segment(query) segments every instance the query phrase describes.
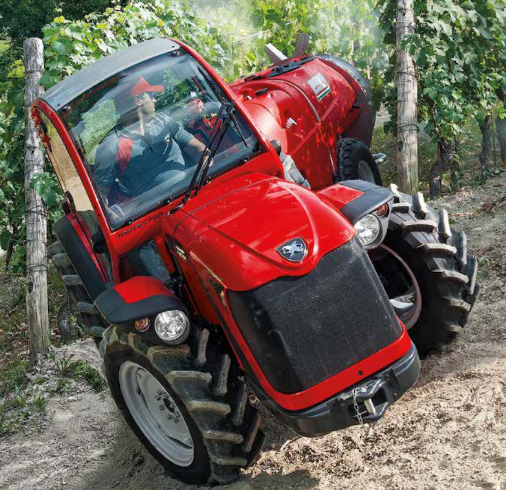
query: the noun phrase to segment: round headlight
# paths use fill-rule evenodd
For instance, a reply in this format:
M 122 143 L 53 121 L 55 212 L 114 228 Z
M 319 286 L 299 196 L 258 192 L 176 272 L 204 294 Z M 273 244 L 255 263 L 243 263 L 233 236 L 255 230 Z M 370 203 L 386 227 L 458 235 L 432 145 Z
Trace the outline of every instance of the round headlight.
M 361 242 L 365 247 L 373 243 L 378 237 L 381 231 L 381 225 L 378 218 L 371 214 L 367 214 L 358 221 L 355 225 L 355 229 L 358 237 Z
M 176 345 L 184 342 L 188 338 L 190 327 L 190 323 L 188 318 L 185 313 L 179 310 L 172 310 L 157 314 L 154 325 L 156 333 L 160 338 L 167 343 Z

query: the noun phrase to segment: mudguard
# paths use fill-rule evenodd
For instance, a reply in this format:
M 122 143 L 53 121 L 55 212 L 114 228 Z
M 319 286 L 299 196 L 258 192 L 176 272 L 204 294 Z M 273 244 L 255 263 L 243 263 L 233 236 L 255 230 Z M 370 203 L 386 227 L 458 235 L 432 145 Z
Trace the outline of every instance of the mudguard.
M 394 196 L 390 190 L 365 181 L 357 180 L 347 180 L 318 192 L 317 193 L 322 199 L 335 207 L 349 220 L 351 224 L 354 224 L 360 219 L 367 214 L 372 212 L 383 204 L 388 203 L 392 200 Z
M 165 286 L 161 280 L 145 276 L 136 276 L 105 291 L 96 298 L 95 303 L 100 312 L 109 324 L 123 324 L 130 323 L 140 319 L 153 317 L 164 311 L 173 310 L 181 310 L 187 312 L 181 301 L 168 289 Z

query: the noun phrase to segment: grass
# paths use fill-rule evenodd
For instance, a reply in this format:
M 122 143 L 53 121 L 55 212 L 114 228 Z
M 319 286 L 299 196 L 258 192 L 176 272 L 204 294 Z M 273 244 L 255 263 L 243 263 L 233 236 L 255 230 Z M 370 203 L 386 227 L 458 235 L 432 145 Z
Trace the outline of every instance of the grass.
M 70 385 L 66 382 L 72 379 L 85 381 L 94 391 L 99 392 L 103 391 L 107 387 L 107 383 L 98 370 L 89 365 L 86 361 L 82 360 L 73 361 L 73 355 L 67 356 L 65 353 L 59 356 L 52 354 L 50 356 L 60 377 L 56 391 L 65 391 Z
M 17 430 L 21 424 L 34 414 L 44 414 L 46 410 L 46 399 L 44 396 L 40 395 L 29 396 L 18 393 L 13 399 L 5 400 L 0 405 L 0 437 L 2 437 Z
M 30 390 L 25 390 L 28 383 L 27 374 L 29 366 L 28 362 L 20 361 L 7 367 L 3 367 L 0 371 L 0 437 L 1 437 L 17 429 L 22 422 L 26 420 L 34 413 L 45 413 L 46 405 L 46 398 L 40 394 L 32 394 Z
M 72 361 L 73 355 L 68 356 L 65 354 L 58 356 L 55 354 L 50 354 L 49 357 L 53 362 L 58 373 L 61 378 L 69 378 L 73 376 L 80 361 Z
M 0 420 L 0 437 L 15 431 L 32 413 L 44 413 L 46 402 L 45 396 L 33 394 L 27 389 L 28 384 L 27 374 L 30 368 L 28 331 L 26 323 L 25 293 L 26 287 L 26 282 L 23 276 L 5 270 L 4 258 L 0 257 Z M 48 272 L 49 310 L 51 341 L 53 345 L 61 345 L 62 341 L 57 328 L 57 316 L 60 308 L 66 300 L 65 287 L 54 268 L 50 267 Z M 85 381 L 94 389 L 99 391 L 101 386 L 105 386 L 105 382 L 98 371 L 81 366 L 82 360 L 76 368 L 77 372 L 76 377 Z M 69 378 L 61 381 L 61 389 L 71 385 Z M 37 386 L 47 381 L 42 377 L 36 379 L 33 385 Z M 0 51 L 3 45 L 0 41 Z
M 94 391 L 99 392 L 104 391 L 107 387 L 107 383 L 106 381 L 99 371 L 94 368 L 84 361 L 82 361 L 76 369 L 76 374 L 77 378 L 81 379 L 87 382 L 88 384 Z

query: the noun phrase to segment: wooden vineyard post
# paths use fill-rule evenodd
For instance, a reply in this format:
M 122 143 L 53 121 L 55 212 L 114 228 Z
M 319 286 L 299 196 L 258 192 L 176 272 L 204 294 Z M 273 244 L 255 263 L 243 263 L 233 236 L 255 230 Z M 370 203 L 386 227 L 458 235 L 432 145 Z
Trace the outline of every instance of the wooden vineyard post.
M 31 181 L 36 174 L 43 172 L 44 166 L 44 160 L 35 126 L 30 116 L 30 108 L 35 99 L 41 95 L 43 90 L 39 83 L 44 67 L 43 44 L 41 40 L 37 38 L 25 39 L 23 45 L 26 82 L 25 87 L 25 112 L 26 116 L 25 137 L 25 162 L 24 179 L 25 201 L 25 213 L 27 240 L 26 251 L 27 283 L 26 301 L 31 363 L 35 364 L 38 353 L 43 353 L 48 349 L 50 342 L 48 312 L 47 285 L 47 222 L 45 205 L 37 191 L 29 186 Z
M 397 0 L 396 31 L 397 79 L 397 164 L 398 184 L 402 192 L 413 194 L 417 192 L 419 183 L 418 178 L 418 155 L 417 140 L 418 136 L 417 117 L 417 79 L 414 62 L 410 54 L 402 48 L 402 43 L 408 35 L 413 33 L 415 25 L 413 6 L 414 0 Z

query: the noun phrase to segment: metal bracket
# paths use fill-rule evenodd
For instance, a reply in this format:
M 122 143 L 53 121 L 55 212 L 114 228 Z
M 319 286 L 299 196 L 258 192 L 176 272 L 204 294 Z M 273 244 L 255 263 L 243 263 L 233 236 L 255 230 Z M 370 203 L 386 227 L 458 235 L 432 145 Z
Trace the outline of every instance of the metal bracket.
M 273 64 L 279 64 L 288 58 L 280 51 L 273 44 L 269 43 L 264 48 L 264 50 L 269 58 Z
M 378 153 L 372 155 L 377 165 L 379 165 L 385 162 L 387 157 L 387 155 L 383 153 Z
M 309 36 L 305 33 L 300 33 L 298 37 L 297 41 L 293 55 L 293 57 L 300 57 L 304 55 L 308 47 L 309 41 Z

